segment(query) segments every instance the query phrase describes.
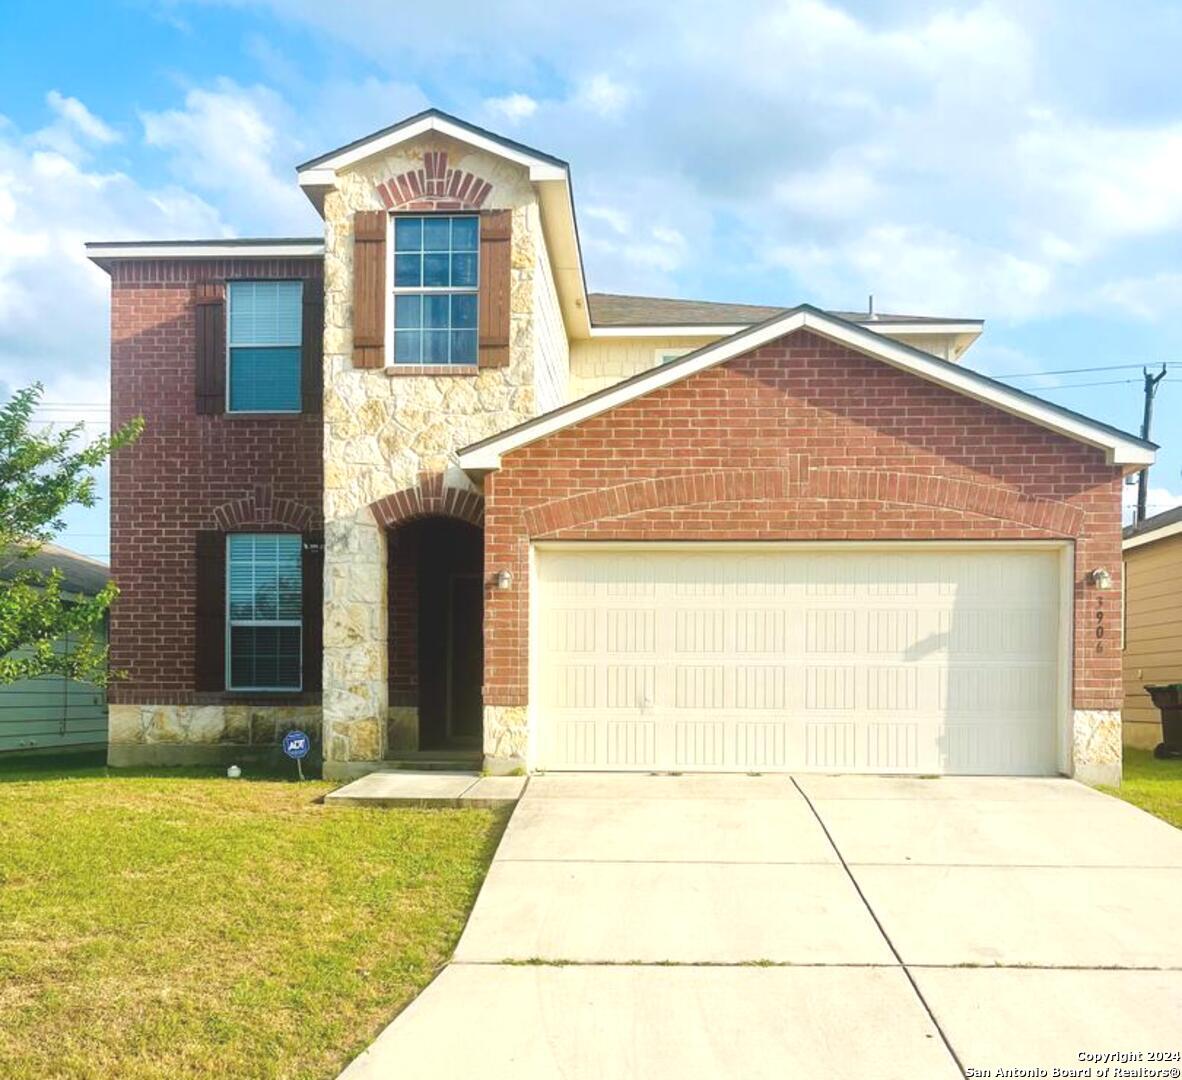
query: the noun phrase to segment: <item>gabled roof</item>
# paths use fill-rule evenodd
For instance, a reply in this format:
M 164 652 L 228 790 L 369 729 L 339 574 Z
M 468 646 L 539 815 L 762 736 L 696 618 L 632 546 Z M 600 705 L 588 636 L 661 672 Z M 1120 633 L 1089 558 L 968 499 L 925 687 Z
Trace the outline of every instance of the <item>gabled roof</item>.
M 1150 543 L 1182 533 L 1182 505 L 1147 518 L 1140 522 L 1124 528 L 1122 548 L 1127 549 Z
M 297 170 L 301 185 L 305 184 L 305 174 L 342 168 L 429 131 L 436 131 L 511 159 L 531 168 L 531 180 L 565 178 L 569 171 L 568 162 L 492 132 L 435 108 L 428 108 L 403 120 L 298 165 Z
M 45 543 L 33 554 L 26 558 L 0 561 L 0 578 L 6 578 L 22 571 L 30 570 L 46 576 L 54 570 L 61 572 L 63 583 L 69 590 L 86 595 L 94 595 L 104 587 L 110 578 L 110 570 L 107 564 L 51 543 Z
M 726 325 L 731 324 L 742 326 L 752 325 L 786 313 L 788 308 L 748 304 L 637 296 L 594 292 L 587 296 L 592 323 L 594 327 Z M 848 321 L 872 326 L 876 323 L 923 326 L 948 324 L 982 326 L 983 320 L 880 313 L 835 311 L 829 313 Z
M 543 230 L 565 326 L 571 337 L 586 337 L 590 331 L 586 300 L 586 286 L 568 164 L 563 160 L 487 130 L 433 107 L 306 162 L 296 168 L 299 185 L 322 214 L 325 196 L 337 183 L 337 172 L 398 145 L 433 132 L 524 167 L 537 193 Z
M 458 465 L 469 472 L 481 473 L 499 469 L 501 456 L 546 436 L 745 353 L 800 329 L 807 329 L 929 381 L 974 398 L 1077 441 L 1103 449 L 1112 464 L 1151 464 L 1156 445 L 963 367 L 941 359 L 809 305 L 800 305 L 722 340 L 551 411 L 459 450 Z

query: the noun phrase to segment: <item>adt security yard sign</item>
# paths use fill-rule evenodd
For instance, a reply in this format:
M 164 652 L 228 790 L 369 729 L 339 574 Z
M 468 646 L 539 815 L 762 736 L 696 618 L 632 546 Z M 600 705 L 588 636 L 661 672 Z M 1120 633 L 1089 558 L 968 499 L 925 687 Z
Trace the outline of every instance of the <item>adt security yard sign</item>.
M 297 762 L 297 770 L 302 781 L 303 778 L 301 761 L 310 751 L 310 740 L 307 734 L 301 731 L 295 730 L 287 733 L 284 737 L 282 743 L 282 748 L 285 754 Z

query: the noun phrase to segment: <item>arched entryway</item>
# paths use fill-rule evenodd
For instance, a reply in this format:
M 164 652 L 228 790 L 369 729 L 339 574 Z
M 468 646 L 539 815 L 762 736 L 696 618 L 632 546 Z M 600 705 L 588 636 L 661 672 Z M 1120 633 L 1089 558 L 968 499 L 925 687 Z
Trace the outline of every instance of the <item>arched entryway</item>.
M 483 529 L 467 521 L 447 516 L 423 516 L 389 528 L 389 660 L 391 719 L 390 746 L 421 750 L 477 750 L 481 747 L 483 659 Z M 414 747 L 405 745 L 415 733 Z

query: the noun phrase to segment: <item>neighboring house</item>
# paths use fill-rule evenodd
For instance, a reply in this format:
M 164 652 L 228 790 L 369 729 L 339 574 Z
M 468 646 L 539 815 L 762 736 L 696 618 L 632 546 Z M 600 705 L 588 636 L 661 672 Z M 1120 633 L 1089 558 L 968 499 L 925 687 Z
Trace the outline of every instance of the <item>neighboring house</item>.
M 1150 700 L 1144 686 L 1182 683 L 1182 507 L 1177 507 L 1124 529 L 1123 552 L 1126 589 L 1125 593 L 1123 670 L 1124 674 L 1123 741 L 1126 746 L 1152 749 L 1163 740 L 1160 713 Z
M 0 757 L 8 752 L 71 748 L 100 748 L 107 743 L 108 709 L 105 693 L 100 687 L 54 675 L 48 675 L 0 686 Z M 0 566 L 0 578 L 18 569 L 35 571 L 43 575 L 57 569 L 62 575 L 62 591 L 65 596 L 93 596 L 105 586 L 111 574 L 105 564 L 52 544 L 46 544 L 35 554 L 17 564 Z M 93 629 L 93 637 L 102 642 L 106 641 L 107 629 L 105 622 Z M 70 650 L 74 644 L 69 635 L 57 645 L 62 650 Z
M 1121 478 L 1153 461 L 1152 444 L 982 376 L 956 363 L 982 330 L 980 321 L 623 297 L 586 291 L 567 164 L 432 109 L 298 167 L 297 180 L 325 221 L 318 238 L 90 244 L 88 253 L 112 278 L 112 421 L 145 415 L 146 435 L 112 462 L 113 569 L 124 593 L 113 614 L 113 662 L 131 675 L 111 691 L 111 762 L 229 759 L 269 747 L 292 724 L 322 736 L 326 775 L 354 776 L 411 751 L 468 748 L 491 769 L 822 770 L 937 773 L 1064 773 L 1098 781 L 1120 776 L 1120 643 L 1103 630 L 1119 621 Z

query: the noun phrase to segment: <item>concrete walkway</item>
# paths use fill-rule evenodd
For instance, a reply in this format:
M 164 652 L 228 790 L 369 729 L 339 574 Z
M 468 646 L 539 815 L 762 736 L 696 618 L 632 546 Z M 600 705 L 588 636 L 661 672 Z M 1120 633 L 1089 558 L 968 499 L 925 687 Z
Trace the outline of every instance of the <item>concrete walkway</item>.
M 828 1080 L 943 1080 L 973 1069 L 1080 1067 L 1080 1052 L 1182 1050 L 1182 833 L 1132 807 L 1066 780 L 822 777 L 556 775 L 532 778 L 504 836 L 452 963 L 343 1074 L 349 1080 L 413 1078 L 718 1080 L 805 1076 Z
M 370 773 L 327 794 L 323 801 L 330 806 L 384 806 L 493 808 L 513 804 L 519 799 L 526 783 L 526 777 L 502 776 L 482 776 L 478 773 L 457 771 L 392 769 Z

